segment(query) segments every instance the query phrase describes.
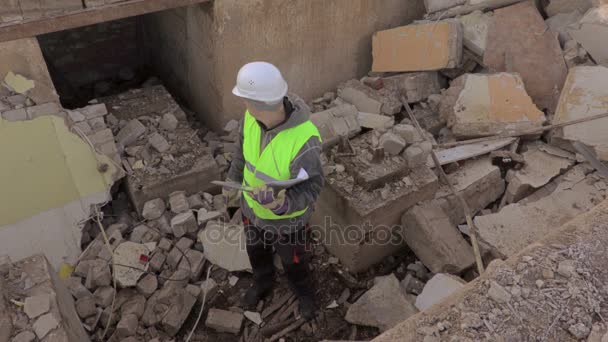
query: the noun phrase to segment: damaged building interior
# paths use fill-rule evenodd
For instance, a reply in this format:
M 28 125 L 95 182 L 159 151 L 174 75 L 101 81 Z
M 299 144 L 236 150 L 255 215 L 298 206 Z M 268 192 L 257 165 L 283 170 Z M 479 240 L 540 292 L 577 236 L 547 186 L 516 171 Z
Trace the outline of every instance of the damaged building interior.
M 608 1 L 600 0 L 4 0 L 0 5 L 0 286 L 0 342 L 65 341 L 159 342 L 202 341 L 573 341 L 608 342 L 608 224 Z M 288 270 L 276 252 L 274 290 L 253 308 L 243 307 L 243 297 L 255 281 L 245 238 L 244 209 L 230 207 L 217 182 L 227 180 L 230 168 L 242 153 L 244 103 L 232 93 L 240 67 L 255 60 L 276 64 L 289 85 L 289 92 L 303 98 L 322 142 L 321 162 L 324 181 L 310 220 L 312 258 L 309 265 L 317 308 L 313 319 L 304 319 L 286 276 Z

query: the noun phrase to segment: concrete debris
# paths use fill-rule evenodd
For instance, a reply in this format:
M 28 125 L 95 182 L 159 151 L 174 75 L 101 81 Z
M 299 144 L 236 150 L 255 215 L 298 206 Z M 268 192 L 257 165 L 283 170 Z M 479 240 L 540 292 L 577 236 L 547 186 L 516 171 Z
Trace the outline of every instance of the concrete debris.
M 564 260 L 558 264 L 557 273 L 566 278 L 570 278 L 571 277 L 575 274 L 576 270 L 576 268 L 575 264 L 573 260 Z
M 533 2 L 525 1 L 514 5 L 496 10 L 488 33 L 486 51 L 484 55 L 483 63 L 492 71 L 496 72 L 503 71 L 520 74 L 527 92 L 541 109 L 554 110 L 567 73 L 567 70 L 559 42 L 555 34 L 548 30 L 544 21 Z
M 183 213 L 189 210 L 190 208 L 189 202 L 187 197 L 185 191 L 177 191 L 169 194 L 169 204 L 170 208 L 173 213 L 178 214 Z
M 156 291 L 158 287 L 158 283 L 157 278 L 156 276 L 152 274 L 148 274 L 138 281 L 136 288 L 138 291 L 140 293 L 147 298 L 148 298 Z
M 59 322 L 51 312 L 42 316 L 36 320 L 33 325 L 33 328 L 39 340 L 41 340 L 47 336 L 51 331 L 55 329 L 59 326 Z
M 563 49 L 564 51 L 564 59 L 569 70 L 575 67 L 587 65 L 588 66 L 593 66 L 596 64 L 591 61 L 589 56 L 587 53 L 579 43 L 572 39 L 566 42 Z
M 24 306 L 24 312 L 31 320 L 43 314 L 47 313 L 50 309 L 50 299 L 48 294 L 42 294 L 35 296 L 26 298 Z
M 569 26 L 568 31 L 571 37 L 583 46 L 583 47 L 591 56 L 596 63 L 604 66 L 608 66 L 608 48 L 599 42 L 608 36 L 608 19 L 606 19 L 606 14 L 608 11 L 608 4 L 601 5 L 603 6 L 593 8 L 586 13 L 576 24 Z
M 212 278 L 207 279 L 209 280 L 204 280 L 201 284 L 200 286 L 201 290 L 201 302 L 203 296 L 206 292 L 206 298 L 210 300 L 217 294 L 218 290 L 218 285 L 214 279 Z
M 106 308 L 110 306 L 114 296 L 114 288 L 111 286 L 107 286 L 105 287 L 101 287 L 97 288 L 93 294 L 93 296 L 95 299 L 95 304 L 103 308 Z
M 118 285 L 122 287 L 135 287 L 140 277 L 144 274 L 148 267 L 147 260 L 148 260 L 150 252 L 145 245 L 127 241 L 120 244 L 114 252 L 113 261 L 115 264 L 115 276 Z M 147 261 L 142 263 L 142 258 Z
M 202 243 L 205 252 L 205 256 L 209 262 L 231 272 L 244 271 L 251 271 L 251 265 L 245 247 L 245 243 L 244 226 L 223 224 L 213 221 L 208 223 L 206 228 L 198 234 L 198 241 Z
M 237 334 L 240 332 L 243 321 L 243 314 L 235 312 L 211 308 L 208 313 L 205 325 L 210 328 L 220 332 L 224 332 L 233 334 Z
M 494 255 L 503 258 L 513 255 L 528 245 L 546 236 L 568 221 L 592 208 L 605 198 L 605 193 L 597 189 L 591 179 L 585 178 L 572 184 L 566 188 L 555 192 L 534 202 L 523 204 L 517 203 L 506 206 L 499 212 L 491 215 L 479 216 L 474 219 L 475 225 L 478 229 L 480 241 L 492 251 Z
M 197 222 L 193 212 L 190 210 L 179 214 L 172 219 L 171 220 L 171 228 L 173 233 L 176 238 L 179 238 L 187 234 L 189 235 L 196 235 L 198 228 Z
M 479 56 L 483 56 L 485 52 L 486 48 L 488 32 L 492 18 L 492 13 L 483 13 L 480 11 L 473 11 L 475 12 L 459 17 L 458 20 L 463 24 L 463 40 L 464 46 L 474 53 Z
M 545 8 L 546 12 L 549 17 L 553 17 L 559 14 L 570 13 L 574 11 L 577 11 L 584 14 L 593 7 L 593 0 L 550 0 L 549 4 Z
M 146 127 L 137 119 L 132 119 L 134 120 L 129 121 L 127 125 L 122 128 L 116 136 L 116 140 L 119 145 L 125 147 L 131 145 L 137 141 L 146 131 Z
M 93 296 L 88 296 L 77 300 L 75 304 L 78 315 L 81 319 L 86 319 L 84 318 L 90 317 L 97 314 L 95 299 Z
M 415 127 L 409 124 L 405 124 L 401 123 L 402 124 L 395 125 L 392 130 L 395 134 L 401 137 L 409 145 L 417 143 L 422 141 L 424 139 L 420 135 Z
M 4 79 L 4 84 L 12 91 L 20 94 L 24 94 L 35 87 L 35 82 L 32 80 L 26 78 L 22 75 L 18 74 L 14 74 L 12 71 L 7 73 Z
M 418 144 L 412 145 L 405 149 L 403 156 L 405 158 L 407 166 L 412 169 L 425 165 L 432 150 L 432 144 L 427 141 Z
M 400 322 L 417 313 L 416 308 L 407 300 L 400 287 L 399 282 L 395 276 L 391 275 L 375 279 L 375 285 L 349 307 L 344 320 L 354 324 L 377 327 L 382 331 L 388 330 Z
M 472 248 L 467 243 L 450 219 L 439 205 L 433 204 L 426 204 L 413 207 L 402 217 L 403 235 L 406 242 L 420 260 L 434 273 L 444 272 L 458 274 L 473 265 L 474 259 Z
M 156 132 L 148 136 L 148 142 L 154 149 L 160 153 L 164 153 L 168 151 L 169 150 L 171 146 L 170 145 L 164 137 L 160 134 Z
M 440 93 L 445 81 L 439 72 L 432 71 L 430 72 L 420 72 L 408 73 L 382 78 L 383 82 L 386 88 L 395 91 L 400 95 L 406 98 L 409 103 L 416 103 L 426 100 L 431 95 Z
M 380 130 L 386 130 L 390 128 L 394 125 L 394 117 L 383 115 L 374 114 L 361 112 L 358 112 L 357 117 L 359 123 L 361 127 L 366 128 Z
M 405 277 L 401 282 L 400 285 L 403 291 L 407 294 L 413 294 L 417 295 L 421 294 L 424 288 L 425 284 L 421 281 L 412 275 L 408 273 Z
M 606 108 L 608 91 L 603 82 L 608 75 L 608 68 L 600 66 L 582 66 L 571 69 L 563 89 L 553 122 L 560 123 L 592 116 L 604 113 Z M 597 157 L 602 161 L 608 161 L 608 137 L 605 133 L 604 128 L 608 122 L 608 117 L 557 129 L 553 132 L 550 143 L 575 152 L 568 142 L 575 141 L 581 142 L 594 150 Z
M 189 275 L 191 280 L 197 280 L 201 276 L 204 264 L 206 260 L 204 254 L 200 252 L 195 250 L 190 249 L 185 251 L 184 256 L 179 264 L 178 269 L 188 270 Z
M 558 34 L 558 36 L 561 46 L 564 47 L 566 43 L 572 39 L 568 31 L 569 30 L 569 26 L 580 21 L 583 16 L 583 14 L 577 10 L 569 13 L 561 13 L 556 15 L 549 18 L 545 21 L 550 30 Z
M 218 211 L 208 211 L 204 208 L 201 208 L 198 212 L 197 217 L 198 225 L 204 227 L 207 223 L 207 222 L 219 219 L 219 218 L 224 215 L 220 212 Z
M 164 114 L 160 122 L 159 123 L 159 127 L 164 130 L 167 131 L 172 132 L 176 130 L 179 123 L 178 119 L 174 115 L 170 113 L 165 113 L 167 114 Z
M 452 275 L 439 273 L 429 280 L 429 281 L 425 286 L 421 294 L 417 297 L 415 305 L 421 312 L 440 302 L 451 295 L 456 291 L 464 287 L 465 282 L 461 279 Z
M 503 287 L 495 281 L 491 281 L 493 282 L 490 282 L 490 287 L 488 291 L 488 296 L 493 300 L 498 303 L 508 303 L 511 299 L 512 295 Z
M 357 107 L 349 104 L 345 104 L 327 110 L 322 112 L 312 114 L 310 119 L 317 127 L 322 138 L 324 147 L 328 147 L 336 144 L 339 140 L 340 136 L 352 137 L 360 132 L 361 128 L 357 119 L 358 115 Z
M 528 150 L 522 154 L 526 164 L 520 170 L 508 170 L 506 180 L 509 184 L 507 188 L 506 199 L 507 203 L 512 203 L 517 202 L 529 195 L 535 190 L 540 188 L 548 183 L 554 178 L 565 172 L 575 164 L 573 160 L 556 156 L 542 151 L 540 147 L 542 143 L 527 145 Z
M 259 326 L 260 325 L 262 324 L 262 319 L 260 313 L 257 312 L 245 311 L 244 314 L 245 317 L 254 323 Z
M 541 127 L 545 120 L 544 114 L 534 104 L 526 93 L 521 79 L 517 74 L 501 73 L 492 75 L 472 74 L 467 74 L 453 81 L 451 86 L 443 96 L 441 104 L 441 112 L 455 136 L 464 138 L 469 137 L 476 137 L 499 134 L 509 132 L 519 132 Z
M 463 38 L 462 25 L 457 21 L 448 20 L 439 22 L 415 24 L 400 27 L 375 33 L 372 40 L 373 50 L 373 62 L 372 71 L 377 72 L 392 72 L 425 71 L 437 70 L 447 68 L 455 68 L 460 64 L 462 57 L 462 42 Z
M 505 138 L 491 141 L 475 143 L 453 147 L 448 149 L 440 150 L 435 151 L 440 164 L 441 165 L 447 165 L 453 163 L 478 157 L 492 152 L 510 145 L 517 139 L 513 138 Z M 435 164 L 431 157 L 427 162 L 427 166 L 434 168 Z
M 379 140 L 379 144 L 384 150 L 386 152 L 391 155 L 397 155 L 401 153 L 405 147 L 406 143 L 404 139 L 397 135 L 391 132 L 387 132 L 381 136 Z
M 14 337 L 12 341 L 15 342 L 34 342 L 36 338 L 36 335 L 30 331 L 23 331 Z
M 124 315 L 118 323 L 116 329 L 115 336 L 122 338 L 136 335 L 138 326 L 139 325 L 139 321 L 137 316 L 133 314 L 127 314 L 129 315 Z
M 238 277 L 231 275 L 228 279 L 228 284 L 229 282 L 230 286 L 235 286 L 237 283 L 239 279 Z
M 392 92 L 387 89 L 375 90 L 365 85 L 357 80 L 351 80 L 341 85 L 338 89 L 338 96 L 345 101 L 355 106 L 359 112 L 378 114 L 393 115 L 401 111 L 402 105 L 397 96 Z

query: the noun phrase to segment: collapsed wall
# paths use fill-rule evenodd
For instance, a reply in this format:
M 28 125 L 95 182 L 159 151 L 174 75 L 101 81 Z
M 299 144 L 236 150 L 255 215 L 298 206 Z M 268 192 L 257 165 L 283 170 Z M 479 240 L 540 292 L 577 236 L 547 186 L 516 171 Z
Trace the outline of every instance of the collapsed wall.
M 424 11 L 423 0 L 410 1 L 390 0 L 383 1 L 349 0 L 325 1 L 321 0 L 301 1 L 272 0 L 260 2 L 217 0 L 213 2 L 149 15 L 144 20 L 144 29 L 149 47 L 157 57 L 153 62 L 172 91 L 183 96 L 206 124 L 218 131 L 227 121 L 240 117 L 244 107 L 231 93 L 238 69 L 245 63 L 255 60 L 265 60 L 277 65 L 291 86 L 290 90 L 308 99 L 321 95 L 323 90 L 334 88 L 343 80 L 360 76 L 369 71 L 371 64 L 371 36 L 375 31 L 406 24 L 421 17 Z

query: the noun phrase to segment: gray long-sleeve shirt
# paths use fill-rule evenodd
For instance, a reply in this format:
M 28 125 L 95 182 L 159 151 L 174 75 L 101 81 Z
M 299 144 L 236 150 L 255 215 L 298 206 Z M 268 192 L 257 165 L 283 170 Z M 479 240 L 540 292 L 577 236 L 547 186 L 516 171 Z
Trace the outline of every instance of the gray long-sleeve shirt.
M 308 208 L 304 214 L 294 219 L 266 220 L 256 217 L 252 210 L 241 196 L 241 206 L 243 214 L 256 226 L 274 233 L 290 234 L 303 227 L 308 223 L 314 209 L 314 205 L 320 193 L 324 183 L 324 179 L 320 157 L 321 149 L 321 141 L 316 137 L 311 137 L 304 145 L 292 161 L 290 167 L 291 178 L 296 178 L 302 168 L 308 173 L 309 179 L 286 190 L 288 206 L 286 215 Z M 310 119 L 310 110 L 303 100 L 296 96 L 291 94 L 287 97 L 294 109 L 285 122 L 270 130 L 265 130 L 262 125 L 261 143 L 260 152 L 264 149 L 277 134 L 283 130 L 294 127 Z M 242 184 L 245 164 L 242 147 L 243 141 L 243 120 L 240 121 L 239 134 L 236 144 L 238 149 L 233 155 L 232 163 L 228 173 L 228 179 Z

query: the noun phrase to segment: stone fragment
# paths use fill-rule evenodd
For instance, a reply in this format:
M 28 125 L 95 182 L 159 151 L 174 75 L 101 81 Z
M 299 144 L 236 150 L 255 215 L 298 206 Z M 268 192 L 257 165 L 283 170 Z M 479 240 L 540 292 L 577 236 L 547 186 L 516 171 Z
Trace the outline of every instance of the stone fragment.
M 210 328 L 220 332 L 224 332 L 234 334 L 239 334 L 243 321 L 243 314 L 235 312 L 211 308 L 208 313 L 205 325 Z
M 372 42 L 373 50 L 373 62 L 372 71 L 379 72 L 427 71 L 458 67 L 462 58 L 462 44 L 463 34 L 461 24 L 455 20 L 446 20 L 438 22 L 414 24 L 378 32 L 374 34 Z
M 575 264 L 573 260 L 566 260 L 561 262 L 560 262 L 557 269 L 557 273 L 564 277 L 569 278 L 573 276 L 576 272 L 576 269 Z
M 574 11 L 569 13 L 561 13 L 547 19 L 545 22 L 549 29 L 558 34 L 559 41 L 562 47 L 565 47 L 566 42 L 572 39 L 569 32 L 569 26 L 573 24 L 578 23 L 583 16 L 583 14 L 578 11 Z
M 608 89 L 604 83 L 608 73 L 608 68 L 601 66 L 579 66 L 571 69 L 563 89 L 559 104 L 554 117 L 553 123 L 562 123 L 577 119 L 581 119 L 604 113 L 608 102 Z M 551 140 L 551 144 L 555 144 L 573 151 L 570 142 L 578 141 L 593 149 L 597 157 L 602 161 L 608 161 L 608 135 L 604 134 L 608 123 L 608 117 L 572 125 L 554 130 Z
M 132 314 L 130 314 L 122 317 L 118 323 L 116 327 L 116 335 L 120 337 L 127 337 L 136 335 L 139 322 L 137 316 Z
M 481 11 L 475 11 L 471 13 L 460 17 L 457 19 L 463 24 L 463 40 L 464 46 L 479 56 L 483 56 L 485 52 L 487 41 L 488 32 L 492 18 L 492 12 L 484 13 Z
M 121 147 L 126 147 L 136 142 L 146 131 L 146 127 L 137 119 L 134 119 L 130 121 L 121 129 L 116 136 L 116 141 Z
M 174 115 L 170 113 L 165 113 L 159 123 L 159 127 L 162 129 L 170 132 L 175 131 L 178 125 L 178 120 Z
M 404 214 L 402 219 L 403 235 L 406 242 L 416 255 L 424 264 L 428 268 L 434 273 L 439 273 L 444 272 L 457 274 L 472 266 L 475 261 L 472 249 L 464 239 L 454 224 L 439 205 L 427 203 L 415 206 Z
M 317 126 L 323 142 L 323 147 L 328 147 L 336 144 L 339 140 L 340 136 L 346 136 L 351 137 L 357 134 L 362 130 L 357 119 L 358 113 L 357 109 L 355 106 L 348 104 L 344 104 L 339 106 L 332 108 L 322 112 L 315 113 L 310 116 L 310 120 Z
M 44 337 L 50 332 L 59 326 L 59 322 L 52 313 L 47 313 L 36 320 L 33 325 L 33 328 L 39 340 L 43 340 Z
M 400 95 L 406 98 L 409 103 L 414 103 L 426 100 L 431 94 L 438 94 L 441 92 L 442 86 L 445 83 L 443 78 L 438 72 L 433 71 L 429 72 L 418 72 L 408 73 L 382 78 L 386 88 L 396 91 Z
M 143 295 L 144 297 L 148 298 L 156 291 L 158 287 L 158 283 L 157 278 L 154 274 L 148 274 L 141 279 L 140 279 L 136 286 L 137 291 Z
M 190 279 L 194 281 L 199 279 L 202 273 L 203 267 L 205 262 L 205 258 L 204 254 L 196 250 L 188 249 L 183 257 L 178 267 L 179 269 L 183 269 L 188 270 L 190 275 Z
M 35 338 L 36 340 L 36 335 L 30 331 L 24 331 L 20 333 L 13 338 L 12 342 L 34 342 Z
M 154 220 L 160 218 L 166 210 L 166 206 L 164 201 L 160 197 L 152 200 L 148 201 L 144 204 L 142 215 L 145 219 L 150 220 Z
M 388 129 L 394 125 L 394 118 L 390 116 L 375 114 L 360 112 L 358 112 L 357 118 L 361 126 L 360 127 L 380 130 L 384 130 Z
M 507 303 L 511 300 L 511 296 L 512 296 L 507 290 L 495 281 L 491 281 L 490 283 L 490 287 L 488 291 L 488 296 L 493 300 L 498 303 Z
M 57 115 L 63 111 L 59 104 L 54 102 L 43 104 L 25 108 L 29 118 L 34 119 L 41 116 L 52 115 Z
M 210 221 L 219 219 L 223 214 L 221 212 L 217 211 L 207 211 L 206 209 L 202 208 L 198 211 L 197 219 L 199 227 L 200 226 L 204 227 L 205 224 Z
M 550 0 L 549 4 L 545 8 L 548 17 L 553 17 L 561 13 L 569 13 L 574 11 L 578 11 L 583 14 L 593 7 L 593 0 Z
M 111 305 L 114 295 L 114 288 L 111 286 L 107 286 L 103 287 L 99 287 L 94 293 L 93 296 L 97 305 L 105 309 Z
M 92 296 L 88 296 L 77 300 L 75 304 L 78 315 L 81 319 L 86 319 L 84 318 L 90 317 L 98 313 L 97 312 L 95 301 L 95 298 Z
M 397 155 L 401 153 L 405 147 L 406 143 L 404 139 L 397 135 L 391 132 L 387 132 L 381 136 L 379 140 L 379 144 L 384 150 L 386 152 L 391 155 Z
M 591 209 L 606 197 L 586 177 L 581 180 L 574 181 L 569 185 L 533 202 L 524 204 L 518 203 L 505 206 L 499 213 L 475 217 L 474 222 L 478 230 L 480 243 L 488 247 L 494 255 L 500 258 L 505 258 L 514 254 L 529 245 L 548 235 L 573 218 Z
M 156 132 L 148 136 L 148 142 L 156 151 L 160 153 L 164 153 L 168 151 L 171 147 L 167 140 L 160 134 Z
M 512 203 L 517 202 L 548 183 L 554 178 L 565 172 L 574 164 L 574 160 L 553 155 L 543 151 L 543 143 L 527 144 L 528 150 L 522 154 L 526 163 L 520 170 L 508 170 L 506 180 L 509 184 L 507 187 L 506 199 L 507 203 Z
M 421 311 L 423 311 L 446 298 L 456 291 L 463 287 L 465 283 L 462 279 L 448 274 L 439 273 L 429 280 L 421 294 L 416 298 L 416 307 Z
M 448 126 L 456 137 L 466 138 L 500 134 L 507 132 L 521 132 L 540 127 L 546 120 L 543 112 L 538 109 L 527 94 L 519 75 L 506 73 L 496 74 L 466 74 L 453 81 L 450 88 L 444 94 L 441 104 L 441 114 L 446 120 Z
M 115 274 L 117 284 L 123 288 L 136 286 L 139 279 L 145 272 L 148 267 L 148 259 L 150 254 L 150 250 L 145 245 L 132 242 L 123 242 L 114 250 Z
M 36 296 L 25 298 L 24 310 L 25 314 L 31 319 L 33 319 L 43 314 L 47 313 L 50 309 L 50 299 L 48 294 L 42 294 Z
M 198 231 L 198 227 L 196 219 L 192 211 L 190 210 L 179 214 L 171 219 L 171 228 L 173 233 L 176 238 L 179 238 L 187 234 L 194 234 Z
M 377 327 L 382 331 L 386 331 L 411 316 L 417 313 L 416 308 L 407 300 L 400 287 L 399 282 L 395 276 L 391 275 L 374 279 L 376 284 L 348 308 L 345 318 L 349 323 L 354 324 Z
M 251 265 L 245 247 L 245 240 L 244 227 L 239 225 L 224 224 L 212 221 L 208 223 L 206 228 L 199 233 L 198 238 L 203 245 L 206 259 L 213 264 L 218 266 L 231 272 L 244 271 L 251 271 Z
M 6 120 L 10 122 L 20 121 L 24 121 L 28 119 L 27 113 L 25 109 L 23 108 L 19 108 L 21 109 L 15 109 L 2 112 L 1 115 L 2 119 Z
M 188 200 L 185 191 L 177 191 L 169 194 L 169 202 L 170 208 L 173 213 L 178 214 L 188 211 L 190 208 Z
M 504 71 L 519 74 L 528 93 L 539 108 L 553 111 L 566 76 L 567 70 L 559 42 L 555 34 L 548 30 L 544 21 L 533 2 L 525 1 L 514 5 L 495 10 L 493 18 L 488 33 L 486 50 L 483 61 L 484 65 L 494 72 Z M 527 112 L 523 107 L 519 110 Z M 512 104 L 518 105 L 517 101 Z
M 65 284 L 68 289 L 74 298 L 79 299 L 83 297 L 91 295 L 91 293 L 82 283 L 82 278 L 73 276 L 65 280 Z

